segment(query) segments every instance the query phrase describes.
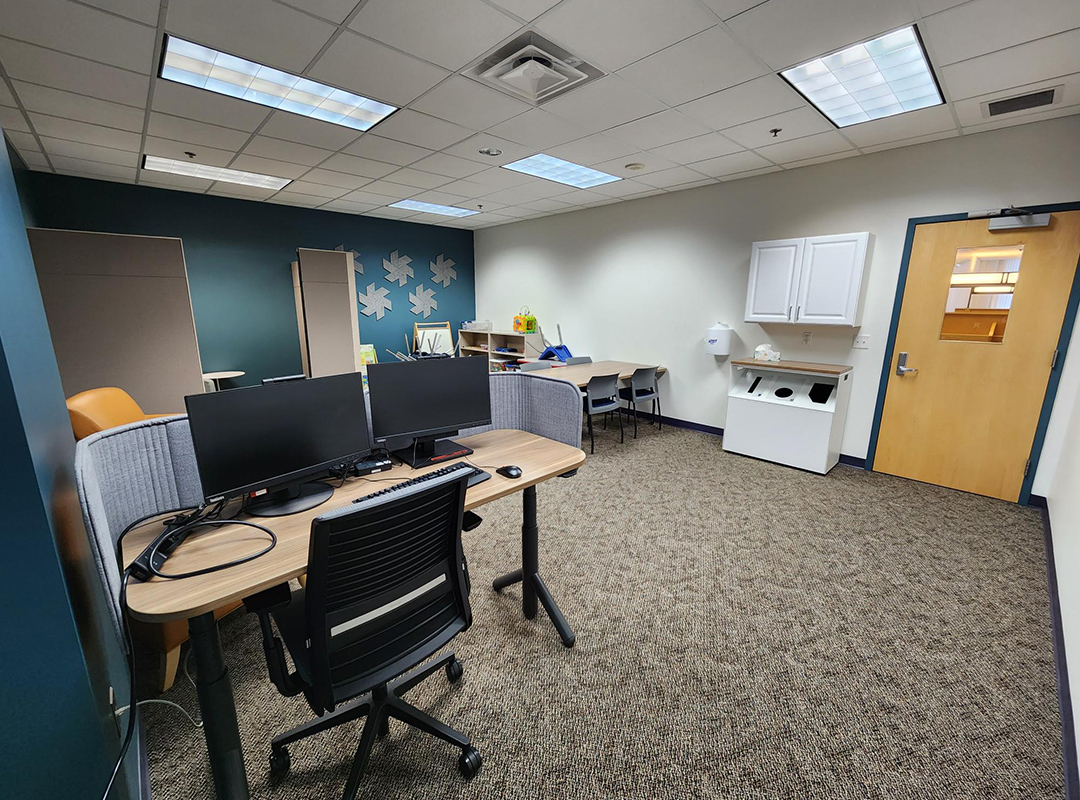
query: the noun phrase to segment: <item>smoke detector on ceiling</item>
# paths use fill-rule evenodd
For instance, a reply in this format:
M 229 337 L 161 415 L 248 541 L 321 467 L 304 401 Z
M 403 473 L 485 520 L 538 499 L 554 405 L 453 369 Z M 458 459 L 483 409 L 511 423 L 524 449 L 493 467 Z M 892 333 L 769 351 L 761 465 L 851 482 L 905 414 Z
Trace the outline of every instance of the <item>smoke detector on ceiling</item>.
M 537 105 L 603 76 L 603 72 L 562 48 L 548 41 L 534 32 L 528 31 L 485 56 L 464 73 L 469 76 L 513 96 Z

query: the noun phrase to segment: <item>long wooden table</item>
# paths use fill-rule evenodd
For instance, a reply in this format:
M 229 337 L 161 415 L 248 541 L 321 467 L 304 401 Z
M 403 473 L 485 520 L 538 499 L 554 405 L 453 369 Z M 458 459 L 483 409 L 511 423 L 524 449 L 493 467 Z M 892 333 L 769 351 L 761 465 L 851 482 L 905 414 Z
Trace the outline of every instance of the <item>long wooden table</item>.
M 179 619 L 189 620 L 190 639 L 197 666 L 197 689 L 217 797 L 221 799 L 249 798 L 234 699 L 212 610 L 306 573 L 311 523 L 316 516 L 393 485 L 393 478 L 403 481 L 447 465 L 443 463 L 416 470 L 403 465 L 365 478 L 349 479 L 324 505 L 286 517 L 257 519 L 259 523 L 273 530 L 279 541 L 272 551 L 250 562 L 206 575 L 178 580 L 153 579 L 146 582 L 129 582 L 126 607 L 135 619 L 158 622 Z M 466 509 L 472 509 L 519 491 L 523 493 L 522 566 L 492 582 L 496 591 L 517 582 L 523 583 L 523 613 L 532 620 L 542 602 L 566 646 L 574 645 L 573 633 L 539 574 L 536 485 L 576 469 L 586 460 L 583 450 L 518 430 L 495 430 L 459 440 L 475 450 L 469 461 L 479 465 L 518 465 L 523 472 L 519 479 L 508 479 L 490 470 L 492 478 L 467 490 Z M 247 526 L 234 525 L 208 529 L 186 540 L 168 560 L 163 571 L 181 573 L 226 563 L 264 548 L 267 535 Z M 151 521 L 130 532 L 123 543 L 124 565 L 135 559 L 162 529 L 159 521 Z
M 628 362 L 608 360 L 588 363 L 570 365 L 562 367 L 554 367 L 549 370 L 530 371 L 530 375 L 567 381 L 577 385 L 580 389 L 584 389 L 592 377 L 618 373 L 620 380 L 629 380 L 635 370 L 655 366 Z M 666 373 L 666 368 L 657 365 L 657 376 Z

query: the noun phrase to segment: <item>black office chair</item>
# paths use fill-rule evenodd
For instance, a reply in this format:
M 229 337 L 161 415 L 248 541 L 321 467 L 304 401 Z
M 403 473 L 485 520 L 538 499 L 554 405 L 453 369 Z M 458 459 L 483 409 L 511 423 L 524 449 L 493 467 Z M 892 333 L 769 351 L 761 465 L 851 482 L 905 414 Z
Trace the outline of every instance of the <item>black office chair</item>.
M 259 617 L 269 673 L 276 687 L 285 697 L 303 693 L 318 718 L 272 739 L 270 756 L 271 776 L 281 778 L 290 767 L 288 744 L 363 717 L 367 717 L 344 792 L 345 800 L 353 800 L 376 738 L 388 733 L 388 717 L 395 718 L 461 748 L 459 770 L 469 779 L 480 770 L 482 759 L 467 737 L 404 701 L 401 696 L 443 667 L 451 684 L 462 676 L 462 667 L 452 651 L 421 664 L 472 623 L 468 576 L 460 539 L 468 477 L 448 475 L 419 486 L 385 490 L 359 502 L 319 516 L 312 524 L 306 589 L 290 593 L 285 583 L 244 601 Z M 281 644 L 270 623 L 272 616 L 297 669 L 289 674 Z

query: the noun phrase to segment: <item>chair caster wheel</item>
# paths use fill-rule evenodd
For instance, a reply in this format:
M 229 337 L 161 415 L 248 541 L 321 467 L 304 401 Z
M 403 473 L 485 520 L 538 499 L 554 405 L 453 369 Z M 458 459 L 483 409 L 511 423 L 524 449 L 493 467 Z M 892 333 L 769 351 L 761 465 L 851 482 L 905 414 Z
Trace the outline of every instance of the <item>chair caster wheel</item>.
M 480 752 L 471 746 L 464 749 L 459 759 L 459 770 L 466 779 L 471 779 L 478 773 L 482 766 L 482 760 Z
M 279 750 L 272 750 L 269 760 L 270 764 L 270 777 L 275 780 L 283 778 L 289 772 L 291 765 L 289 750 L 283 747 Z
M 448 680 L 451 683 L 456 683 L 463 676 L 463 666 L 461 661 L 455 658 L 453 660 L 447 663 L 445 669 Z

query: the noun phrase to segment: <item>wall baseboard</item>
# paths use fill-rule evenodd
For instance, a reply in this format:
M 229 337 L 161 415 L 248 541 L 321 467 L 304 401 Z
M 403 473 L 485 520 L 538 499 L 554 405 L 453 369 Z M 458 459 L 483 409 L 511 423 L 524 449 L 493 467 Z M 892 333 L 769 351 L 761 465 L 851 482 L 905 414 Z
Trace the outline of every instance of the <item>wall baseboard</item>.
M 848 466 L 860 469 L 866 469 L 866 459 L 863 457 L 857 457 L 841 454 L 839 458 L 839 463 Z
M 1043 523 L 1050 610 L 1061 722 L 1065 789 L 1065 800 L 1080 800 L 1080 766 L 1078 768 L 1076 733 L 1063 631 L 1050 516 L 1048 511 L 1043 504 Z M 1040 498 L 1044 503 L 1046 498 Z
M 1047 497 L 1033 494 L 1029 496 L 1027 505 L 1042 509 L 1048 509 Z

